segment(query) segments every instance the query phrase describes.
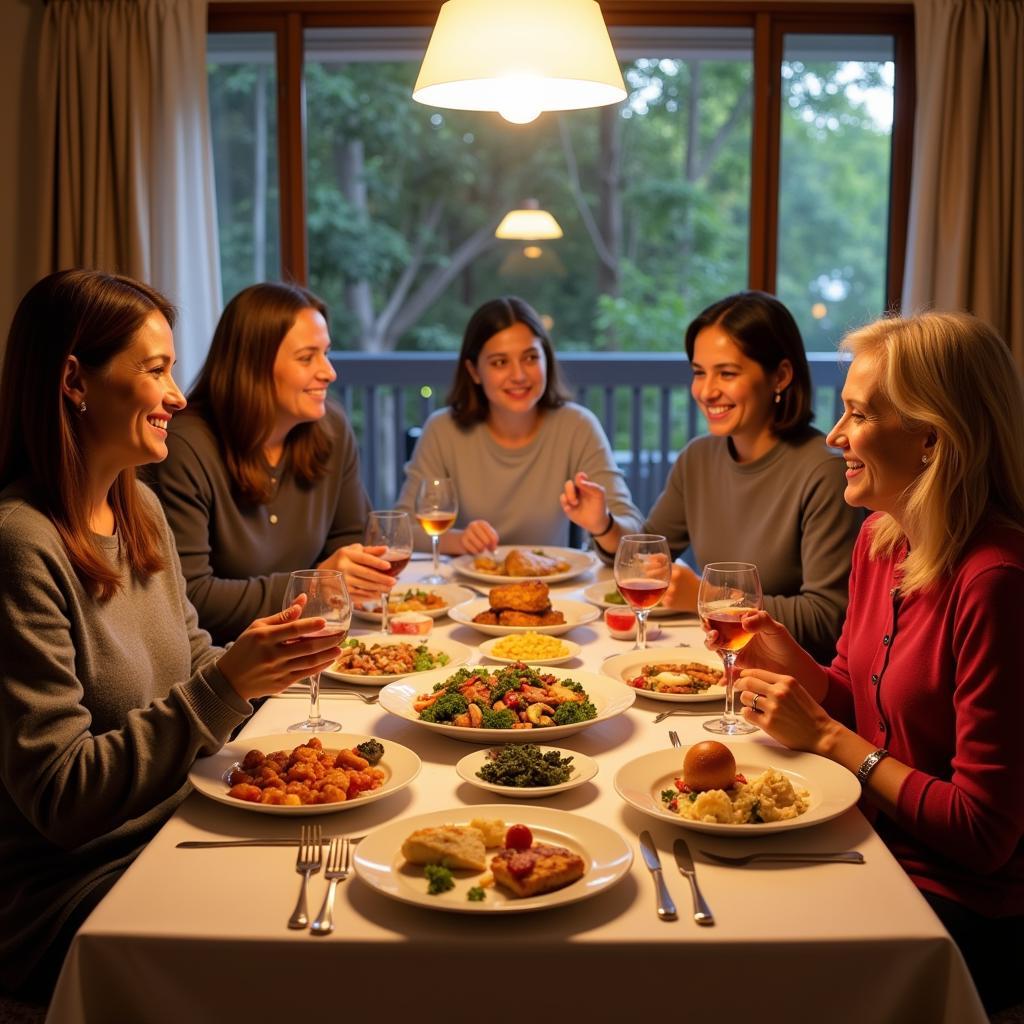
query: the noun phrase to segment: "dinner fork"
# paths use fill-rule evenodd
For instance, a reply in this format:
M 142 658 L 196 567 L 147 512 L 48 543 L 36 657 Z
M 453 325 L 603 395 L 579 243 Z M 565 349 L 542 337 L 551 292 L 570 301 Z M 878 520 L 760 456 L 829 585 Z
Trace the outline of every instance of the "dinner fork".
M 310 875 L 319 872 L 322 862 L 322 830 L 320 825 L 308 826 L 302 825 L 296 863 L 296 871 L 304 876 L 295 908 L 288 922 L 288 927 L 292 929 L 304 929 L 309 923 L 307 908 L 307 888 Z
M 368 694 L 354 690 L 338 689 L 326 689 L 321 688 L 321 696 L 355 696 L 367 704 L 376 704 L 379 700 L 379 693 Z M 309 696 L 309 683 L 296 683 L 282 691 L 278 696 L 286 695 L 290 696 L 294 694 Z
M 654 720 L 654 724 L 658 724 L 669 717 L 682 715 L 691 716 L 701 716 L 716 715 L 722 713 L 719 711 L 711 711 L 703 712 L 679 709 L 662 712 L 655 716 Z
M 326 863 L 324 877 L 329 883 L 325 899 L 317 916 L 311 924 L 311 932 L 316 935 L 327 935 L 333 930 L 333 912 L 337 883 L 346 879 L 351 871 L 351 844 L 348 838 L 333 837 L 331 840 Z
M 727 856 L 700 849 L 701 854 L 714 862 L 730 865 L 741 866 L 756 862 L 793 863 L 840 863 L 863 864 L 865 859 L 859 851 L 827 852 L 780 852 L 776 853 L 766 852 L 755 853 L 741 856 Z
M 669 733 L 668 733 L 671 744 L 674 748 L 681 748 L 682 745 L 678 733 L 674 730 L 669 730 Z

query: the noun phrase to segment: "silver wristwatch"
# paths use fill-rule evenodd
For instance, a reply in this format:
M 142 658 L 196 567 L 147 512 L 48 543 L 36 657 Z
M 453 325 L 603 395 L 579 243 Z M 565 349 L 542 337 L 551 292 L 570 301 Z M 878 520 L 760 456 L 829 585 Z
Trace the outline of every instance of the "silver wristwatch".
M 889 751 L 884 748 L 879 748 L 870 753 L 863 761 L 860 765 L 855 774 L 859 783 L 863 786 L 872 772 L 881 761 L 889 756 Z

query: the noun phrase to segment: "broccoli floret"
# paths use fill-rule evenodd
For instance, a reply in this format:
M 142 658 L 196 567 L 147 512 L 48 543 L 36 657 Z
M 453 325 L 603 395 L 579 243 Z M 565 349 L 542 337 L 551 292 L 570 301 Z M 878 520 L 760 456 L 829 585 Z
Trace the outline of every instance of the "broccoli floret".
M 375 739 L 371 739 L 355 746 L 355 750 L 372 765 L 378 764 L 384 753 L 384 748 L 382 744 Z
M 477 902 L 484 901 L 486 896 L 485 890 L 480 886 L 474 886 L 467 891 L 467 901 Z
M 535 670 L 520 662 L 506 667 L 496 673 L 491 684 L 491 697 L 492 703 L 502 699 L 509 690 L 516 690 L 525 682 L 535 686 L 543 684 Z
M 445 690 L 451 693 L 456 691 L 469 679 L 479 675 L 483 680 L 489 678 L 488 673 L 479 669 L 465 668 L 461 668 L 447 679 L 434 685 L 434 692 Z
M 420 645 L 415 649 L 413 666 L 415 671 L 425 671 L 437 667 L 442 667 L 447 664 L 450 659 L 448 655 L 443 653 L 431 654 L 426 645 Z
M 435 702 L 420 713 L 420 720 L 428 722 L 441 723 L 449 722 L 457 715 L 465 713 L 468 708 L 468 702 L 461 694 L 448 692 L 442 695 Z
M 519 721 L 512 711 L 506 709 L 499 711 L 495 711 L 483 705 L 479 705 L 483 716 L 481 728 L 500 729 L 511 729 Z
M 673 789 L 667 789 L 662 791 L 661 792 L 660 797 L 662 802 L 669 803 L 677 799 L 678 795 L 677 791 Z
M 590 720 L 597 717 L 597 710 L 591 701 L 563 703 L 557 707 L 552 717 L 556 725 L 570 725 Z
M 424 869 L 424 874 L 428 881 L 428 887 L 427 891 L 429 895 L 437 895 L 454 888 L 455 882 L 452 872 L 448 868 L 438 865 L 427 865 Z
M 574 680 L 570 679 L 564 679 L 559 681 L 564 688 L 577 693 L 585 693 L 584 689 L 581 684 Z

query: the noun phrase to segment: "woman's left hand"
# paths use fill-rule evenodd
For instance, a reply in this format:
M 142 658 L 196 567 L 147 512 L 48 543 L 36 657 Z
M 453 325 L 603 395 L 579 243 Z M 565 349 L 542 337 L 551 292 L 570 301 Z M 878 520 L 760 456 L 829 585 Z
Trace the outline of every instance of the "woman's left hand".
M 742 715 L 746 721 L 757 726 L 786 747 L 829 756 L 838 730 L 842 728 L 792 676 L 778 674 L 761 669 L 751 668 L 742 671 L 736 681 L 735 689 Z
M 567 518 L 592 534 L 599 534 L 606 530 L 608 525 L 608 509 L 604 487 L 590 480 L 583 471 L 576 473 L 574 477 L 564 483 L 563 490 L 559 497 L 561 507 Z
M 338 570 L 344 574 L 347 586 L 354 600 L 375 600 L 380 593 L 391 590 L 395 583 L 395 579 L 386 573 L 391 564 L 379 556 L 387 550 L 386 546 L 366 546 L 356 543 L 337 549 L 316 568 Z

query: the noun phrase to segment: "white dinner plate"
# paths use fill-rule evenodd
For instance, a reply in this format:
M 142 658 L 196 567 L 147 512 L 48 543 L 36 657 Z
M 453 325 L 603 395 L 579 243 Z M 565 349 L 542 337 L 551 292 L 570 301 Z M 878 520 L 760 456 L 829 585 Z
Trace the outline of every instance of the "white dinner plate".
M 455 808 L 423 814 L 388 823 L 366 836 L 354 849 L 354 869 L 359 879 L 381 894 L 396 900 L 434 910 L 478 914 L 511 913 L 539 910 L 574 903 L 610 889 L 628 873 L 634 857 L 630 846 L 620 835 L 608 827 L 578 815 L 536 805 L 519 807 L 507 804 Z M 467 900 L 467 892 L 490 872 L 455 871 L 455 888 L 439 895 L 428 895 L 423 866 L 407 864 L 400 851 L 404 840 L 416 829 L 453 824 L 468 824 L 472 818 L 503 819 L 509 824 L 522 823 L 530 828 L 535 841 L 566 847 L 580 855 L 586 866 L 585 875 L 564 888 L 534 897 L 516 898 L 496 885 L 485 888 L 486 898 L 478 903 Z M 488 849 L 488 862 L 498 849 Z
M 656 647 L 640 651 L 630 651 L 607 658 L 602 665 L 602 671 L 611 678 L 628 685 L 630 680 L 638 676 L 643 665 L 655 663 L 680 664 L 695 662 L 721 670 L 723 666 L 721 657 L 705 648 Z M 705 692 L 690 694 L 676 694 L 644 690 L 632 687 L 639 696 L 655 700 L 679 703 L 708 701 L 722 698 L 725 693 L 724 683 L 713 685 Z
M 502 642 L 503 637 L 494 637 L 479 644 L 479 650 L 490 660 L 501 663 L 510 664 L 525 661 L 528 665 L 541 666 L 550 666 L 562 664 L 579 655 L 581 649 L 580 645 L 572 641 L 561 639 L 557 641 L 565 647 L 565 654 L 547 658 L 533 658 L 521 659 L 505 657 L 493 652 L 496 645 Z
M 405 635 L 392 635 L 380 633 L 371 633 L 349 638 L 358 640 L 369 647 L 378 644 L 391 646 L 403 643 L 409 644 L 414 648 L 424 644 L 430 652 L 447 654 L 450 660 L 442 669 L 451 671 L 467 662 L 473 653 L 473 649 L 456 641 L 448 639 L 435 638 L 431 635 L 422 637 Z M 379 686 L 410 675 L 420 675 L 424 673 L 410 673 L 363 675 L 329 669 L 322 672 L 321 677 L 325 692 L 329 691 L 331 682 L 370 686 Z M 423 671 L 435 671 L 431 669 Z
M 603 609 L 611 607 L 626 611 L 630 610 L 628 604 L 606 600 L 605 595 L 610 592 L 616 592 L 616 586 L 613 579 L 605 579 L 592 584 L 585 588 L 582 592 L 585 599 Z M 685 614 L 674 609 L 657 605 L 650 610 L 650 617 L 681 615 Z M 697 621 L 695 615 L 693 620 Z
M 517 548 L 528 552 L 537 553 L 566 562 L 570 566 L 567 570 L 549 575 L 541 576 L 508 576 L 481 571 L 473 567 L 473 562 L 479 556 L 466 554 L 453 559 L 452 564 L 457 571 L 466 577 L 495 585 L 510 582 L 521 582 L 525 580 L 539 579 L 548 584 L 556 583 L 572 579 L 594 567 L 596 558 L 590 553 L 571 548 L 525 545 L 505 545 L 497 547 L 490 557 L 499 562 L 503 561 L 512 550 Z
M 447 614 L 450 607 L 472 599 L 475 595 L 470 589 L 456 584 L 432 585 L 412 583 L 407 584 L 397 583 L 391 596 L 403 595 L 410 590 L 422 591 L 440 596 L 445 602 L 443 607 L 424 610 L 421 613 L 437 619 Z M 353 616 L 361 620 L 379 624 L 381 620 L 380 606 L 364 608 L 353 605 Z
M 545 742 L 562 738 L 621 714 L 633 704 L 637 691 L 614 682 L 605 676 L 582 670 L 570 670 L 559 668 L 543 669 L 544 673 L 560 679 L 572 679 L 580 684 L 597 710 L 597 717 L 586 722 L 529 729 L 491 729 L 455 726 L 451 724 L 422 721 L 412 706 L 420 695 L 432 692 L 434 685 L 446 680 L 452 673 L 448 668 L 405 678 L 387 685 L 381 690 L 379 705 L 390 713 L 422 727 L 467 742 L 493 744 L 504 742 Z M 496 666 L 488 669 L 493 673 L 501 670 Z
M 766 769 L 773 768 L 784 773 L 797 789 L 808 790 L 810 803 L 804 814 L 788 820 L 755 824 L 720 824 L 687 820 L 668 810 L 660 799 L 660 792 L 673 787 L 674 780 L 682 774 L 683 762 L 688 748 L 658 750 L 634 759 L 620 768 L 613 781 L 616 791 L 629 804 L 644 814 L 692 830 L 713 834 L 752 837 L 810 827 L 832 819 L 856 804 L 861 794 L 861 788 L 854 775 L 837 763 L 817 755 L 744 741 L 731 747 L 737 759 L 737 770 L 751 782 Z
M 214 755 L 196 760 L 188 777 L 194 788 L 205 796 L 232 807 L 259 813 L 290 816 L 324 814 L 353 809 L 405 789 L 419 774 L 422 762 L 415 752 L 391 740 L 382 741 L 384 753 L 378 765 L 387 775 L 380 789 L 365 792 L 352 800 L 339 803 L 292 806 L 261 804 L 237 799 L 228 795 L 227 774 L 237 766 L 250 750 L 259 749 L 265 754 L 280 750 L 291 750 L 307 741 L 308 734 L 292 732 L 268 736 L 238 739 L 227 744 Z M 318 736 L 326 750 L 335 750 L 353 747 L 373 737 L 363 734 L 331 733 Z
M 498 637 L 533 631 L 541 634 L 557 636 L 565 633 L 576 627 L 593 621 L 601 615 L 600 610 L 590 603 L 571 600 L 552 600 L 551 605 L 554 610 L 563 612 L 564 623 L 553 625 L 537 625 L 517 626 L 493 625 L 474 622 L 473 617 L 491 608 L 488 599 L 484 598 L 463 603 L 449 610 L 449 617 L 458 623 L 470 626 L 487 635 Z
M 481 789 L 513 799 L 530 799 L 547 797 L 579 786 L 593 779 L 598 773 L 598 763 L 591 758 L 577 752 L 549 747 L 541 746 L 537 748 L 543 753 L 556 749 L 561 757 L 571 756 L 573 760 L 570 766 L 571 774 L 566 782 L 554 785 L 525 787 L 496 784 L 484 780 L 476 774 L 489 759 L 490 748 L 477 750 L 460 759 L 456 765 L 457 774 L 466 782 Z

